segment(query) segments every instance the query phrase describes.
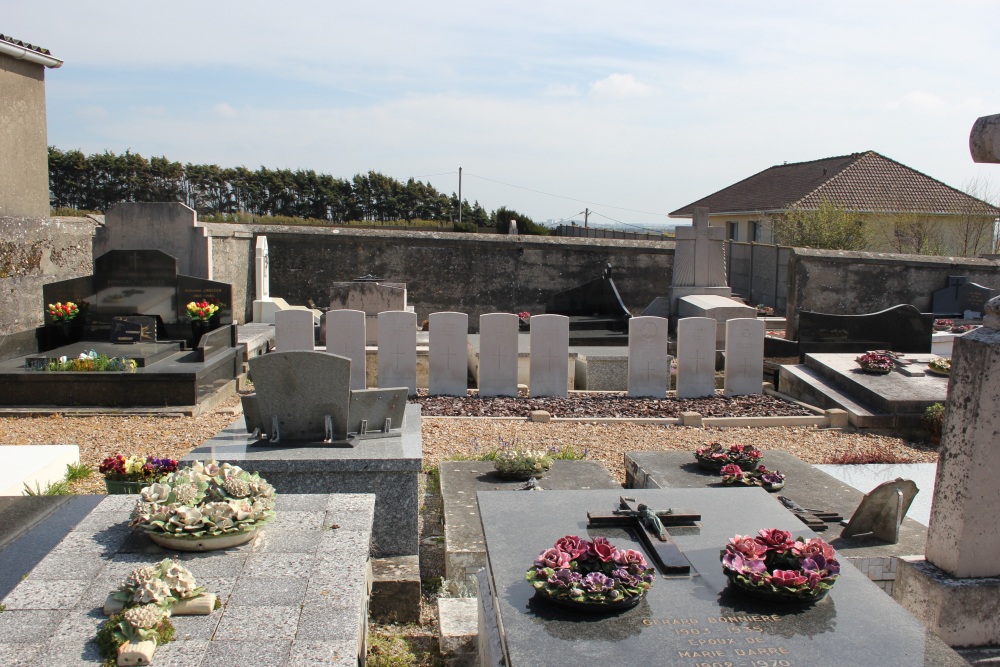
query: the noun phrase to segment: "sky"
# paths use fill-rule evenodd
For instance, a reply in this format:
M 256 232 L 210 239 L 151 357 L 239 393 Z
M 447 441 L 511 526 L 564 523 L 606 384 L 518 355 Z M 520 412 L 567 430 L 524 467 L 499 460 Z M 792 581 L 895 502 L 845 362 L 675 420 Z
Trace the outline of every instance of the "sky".
M 186 163 L 313 170 L 345 179 L 372 170 L 403 180 L 413 177 L 449 194 L 457 191 L 462 167 L 462 197 L 489 210 L 506 205 L 541 222 L 577 219 L 589 208 L 592 223 L 615 221 L 640 227 L 666 223 L 668 213 L 773 165 L 873 150 L 962 190 L 975 181 L 988 191 L 1000 184 L 1000 165 L 974 165 L 968 153 L 968 134 L 976 117 L 1000 113 L 1000 89 L 994 67 L 1000 60 L 1000 4 L 992 0 L 791 2 L 553 1 L 328 2 L 229 0 L 169 2 L 49 0 L 4 0 L 0 33 L 50 49 L 65 65 L 46 71 L 48 143 L 65 150 L 132 152 Z

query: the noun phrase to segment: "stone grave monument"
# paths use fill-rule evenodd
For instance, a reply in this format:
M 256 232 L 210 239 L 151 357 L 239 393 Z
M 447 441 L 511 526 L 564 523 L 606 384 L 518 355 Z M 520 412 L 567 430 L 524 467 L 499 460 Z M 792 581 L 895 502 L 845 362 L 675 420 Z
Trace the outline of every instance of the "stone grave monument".
M 628 395 L 659 398 L 665 397 L 670 384 L 671 363 L 672 359 L 668 352 L 669 321 L 665 318 L 650 316 L 640 316 L 629 320 L 628 391 Z
M 694 317 L 680 320 L 677 326 L 677 398 L 695 398 L 715 395 L 715 346 L 717 321 L 711 318 Z
M 378 314 L 378 387 L 407 387 L 410 395 L 416 394 L 416 316 L 413 312 L 399 311 L 383 311 Z
M 325 322 L 326 352 L 351 359 L 351 389 L 366 389 L 366 367 L 365 330 L 366 320 L 364 311 L 341 309 L 327 312 L 324 316 Z
M 724 392 L 727 397 L 762 393 L 764 335 L 765 335 L 765 324 L 762 320 L 738 318 L 726 321 L 727 332 L 725 346 L 725 365 Z
M 519 317 L 512 313 L 488 313 L 480 316 L 480 350 L 479 373 L 479 392 L 481 396 L 517 396 Z
M 257 323 L 270 324 L 275 324 L 275 314 L 280 311 L 292 310 L 308 312 L 312 315 L 314 323 L 318 324 L 321 314 L 319 310 L 302 306 L 294 306 L 287 303 L 283 298 L 271 296 L 269 283 L 270 271 L 269 249 L 266 236 L 257 236 L 255 247 L 254 273 L 255 299 L 252 306 L 253 321 Z
M 334 283 L 330 288 L 329 310 L 349 309 L 363 311 L 366 317 L 366 345 L 375 345 L 379 339 L 378 334 L 378 314 L 388 311 L 402 311 L 413 312 L 413 307 L 407 305 L 407 293 L 405 283 L 388 283 L 379 278 L 371 276 L 365 276 L 350 282 Z
M 671 324 L 676 325 L 678 318 L 697 317 L 709 317 L 719 322 L 717 348 L 722 350 L 725 333 L 725 321 L 734 318 L 756 318 L 756 310 L 730 298 L 732 294 L 727 282 L 724 251 L 725 229 L 709 227 L 708 214 L 709 210 L 705 207 L 695 207 L 692 227 L 676 227 L 676 246 L 671 286 L 669 290 L 669 311 Z M 642 314 L 658 314 L 653 311 Z
M 530 321 L 530 369 L 529 390 L 530 396 L 555 396 L 564 397 L 568 396 L 569 318 L 561 315 L 546 315 L 531 316 Z
M 545 313 L 563 315 L 569 317 L 569 345 L 605 346 L 622 345 L 627 342 L 628 323 L 632 315 L 623 302 L 612 277 L 612 266 L 608 263 L 601 277 L 552 295 L 545 304 Z
M 986 304 L 983 326 L 957 339 L 954 344 L 944 428 L 924 559 L 916 555 L 901 564 L 895 598 L 952 646 L 976 646 L 1000 644 L 1000 623 L 996 611 L 1000 604 L 1000 533 L 997 529 L 997 518 L 1000 514 L 1000 489 L 994 473 L 1000 461 L 1000 450 L 996 445 L 996 435 L 1000 430 L 1000 297 L 995 297 Z M 1000 163 L 1000 114 L 978 118 L 970 135 L 970 149 L 975 162 Z
M 429 315 L 429 395 L 440 395 L 466 396 L 468 392 L 468 314 L 453 312 L 436 312 Z
M 639 538 L 649 530 L 622 525 L 636 521 L 620 510 L 621 490 L 549 491 L 542 493 L 478 492 L 489 567 L 480 571 L 480 666 L 537 667 L 566 663 L 567 656 L 586 656 L 587 663 L 697 667 L 728 664 L 734 667 L 832 667 L 836 665 L 860 665 L 960 667 L 966 662 L 855 568 L 845 564 L 827 598 L 805 608 L 750 598 L 730 589 L 720 561 L 720 552 L 735 535 L 754 535 L 763 528 L 777 528 L 806 538 L 815 536 L 761 488 L 727 489 L 728 502 L 719 502 L 719 489 L 674 489 L 634 491 L 632 500 L 670 517 L 666 510 L 698 517 L 691 525 L 673 526 L 664 520 L 666 542 Z M 677 565 L 658 569 L 652 586 L 637 607 L 614 614 L 588 614 L 554 605 L 538 597 L 524 574 L 540 554 L 565 535 L 590 539 L 603 535 L 617 548 L 641 551 L 649 563 L 676 558 Z M 606 525 L 596 521 L 600 515 L 612 518 Z

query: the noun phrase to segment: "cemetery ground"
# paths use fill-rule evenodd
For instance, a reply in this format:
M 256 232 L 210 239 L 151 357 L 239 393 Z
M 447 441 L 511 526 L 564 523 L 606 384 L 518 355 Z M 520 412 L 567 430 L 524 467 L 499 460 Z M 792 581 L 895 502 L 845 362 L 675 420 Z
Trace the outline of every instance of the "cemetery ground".
M 930 445 L 886 434 L 872 434 L 801 427 L 739 428 L 697 428 L 617 422 L 589 422 L 585 421 L 537 423 L 521 419 L 474 418 L 466 419 L 424 416 L 422 428 L 425 475 L 420 475 L 420 562 L 424 593 L 420 623 L 403 625 L 372 623 L 369 641 L 370 665 L 427 667 L 442 664 L 437 645 L 436 598 L 444 575 L 444 548 L 441 501 L 436 472 L 440 461 L 484 458 L 504 444 L 537 449 L 558 449 L 571 455 L 601 462 L 619 482 L 624 482 L 623 452 L 632 451 L 690 451 L 709 442 L 750 443 L 760 448 L 785 450 L 808 463 L 935 462 L 938 454 Z M 103 458 L 118 453 L 180 458 L 230 424 L 240 413 L 238 398 L 233 398 L 203 416 L 83 416 L 61 415 L 0 418 L 0 445 L 78 444 L 82 463 L 95 469 L 94 474 L 70 484 L 72 493 L 104 493 L 103 480 L 96 468 Z M 561 398 L 563 409 L 574 410 Z

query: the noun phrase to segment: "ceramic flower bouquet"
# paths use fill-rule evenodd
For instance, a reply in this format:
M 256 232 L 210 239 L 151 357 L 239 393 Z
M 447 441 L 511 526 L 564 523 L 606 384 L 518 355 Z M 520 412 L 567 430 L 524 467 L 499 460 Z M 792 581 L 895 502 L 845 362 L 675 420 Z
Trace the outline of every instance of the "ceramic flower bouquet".
M 712 470 L 719 470 L 727 464 L 733 464 L 738 466 L 743 470 L 753 470 L 763 458 L 763 453 L 751 445 L 735 444 L 725 448 L 721 443 L 715 442 L 705 447 L 701 447 L 696 450 L 694 455 L 701 467 Z
M 769 491 L 777 491 L 784 487 L 786 476 L 777 470 L 768 470 L 763 464 L 759 464 L 756 468 L 750 471 L 745 471 L 736 464 L 726 464 L 720 470 L 721 479 L 724 484 L 742 484 L 748 486 L 759 486 Z
M 856 358 L 855 360 L 864 372 L 872 374 L 887 374 L 891 372 L 894 366 L 892 356 L 874 352 L 870 352 Z
M 542 477 L 552 467 L 552 460 L 546 451 L 536 451 L 521 449 L 500 449 L 496 454 L 494 460 L 494 466 L 499 476 L 508 479 L 527 479 L 533 477 Z
M 267 481 L 236 466 L 226 463 L 219 465 L 212 461 L 194 463 L 191 467 L 178 470 L 140 490 L 140 500 L 133 511 L 130 525 L 144 530 L 154 542 L 181 550 L 205 550 L 237 545 L 252 539 L 258 529 L 274 518 L 275 490 Z M 232 538 L 224 542 L 213 543 L 214 538 Z
M 834 548 L 820 538 L 804 539 L 800 537 L 793 541 L 789 532 L 773 528 L 759 530 L 757 537 L 737 535 L 729 540 L 722 557 L 723 570 L 734 588 L 752 596 L 779 602 L 798 603 L 812 603 L 824 598 L 839 577 L 840 567 Z
M 543 598 L 565 606 L 575 607 L 589 612 L 608 612 L 628 608 L 638 603 L 650 588 L 655 577 L 654 572 L 640 552 L 629 549 L 620 550 L 603 537 L 588 540 L 575 536 L 566 536 L 556 541 L 553 547 L 541 552 L 526 573 L 525 578 Z

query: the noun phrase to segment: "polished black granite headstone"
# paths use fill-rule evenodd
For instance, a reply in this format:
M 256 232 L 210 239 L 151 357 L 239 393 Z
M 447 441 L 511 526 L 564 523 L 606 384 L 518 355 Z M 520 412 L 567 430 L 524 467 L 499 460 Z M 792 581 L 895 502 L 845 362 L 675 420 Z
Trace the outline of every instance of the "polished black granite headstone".
M 755 534 L 760 528 L 780 528 L 805 537 L 813 536 L 793 515 L 779 506 L 760 488 L 719 490 L 708 489 L 634 490 L 636 500 L 657 508 L 675 507 L 703 514 L 700 528 L 671 529 L 671 535 L 693 566 L 693 576 L 658 577 L 643 603 L 619 615 L 601 616 L 575 614 L 537 599 L 523 575 L 536 556 L 563 535 L 606 536 L 618 547 L 642 549 L 636 537 L 621 529 L 587 529 L 586 511 L 609 511 L 617 505 L 621 491 L 551 491 L 536 493 L 478 492 L 491 578 L 508 667 L 538 667 L 563 664 L 618 664 L 697 667 L 718 665 L 732 667 L 839 667 L 877 665 L 881 667 L 961 667 L 967 663 L 850 564 L 843 563 L 842 575 L 826 599 L 808 608 L 753 601 L 727 589 L 719 552 L 733 535 Z
M 880 349 L 888 349 L 899 352 L 930 352 L 934 315 L 920 313 L 915 306 L 904 304 L 869 314 L 849 315 L 831 314 L 803 311 L 799 312 L 798 337 L 801 353 L 816 352 L 850 352 Z
M 963 311 L 959 306 L 958 291 L 961 285 L 965 284 L 969 279 L 965 276 L 948 276 L 947 286 L 941 289 L 934 291 L 932 295 L 932 312 L 938 317 L 961 315 Z
M 958 288 L 958 297 L 959 313 L 963 314 L 967 311 L 971 311 L 982 315 L 985 311 L 985 304 L 997 293 L 993 289 L 974 283 L 965 283 Z

